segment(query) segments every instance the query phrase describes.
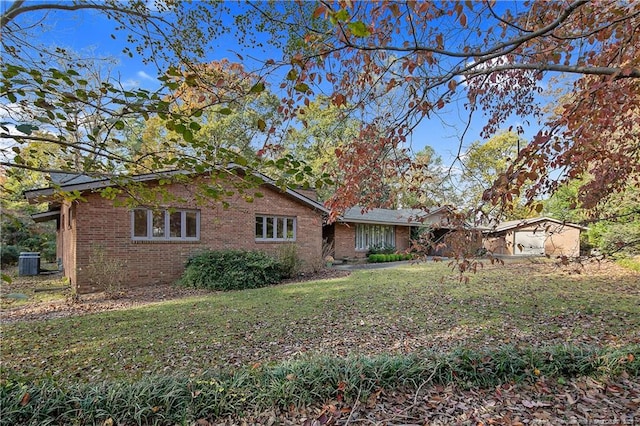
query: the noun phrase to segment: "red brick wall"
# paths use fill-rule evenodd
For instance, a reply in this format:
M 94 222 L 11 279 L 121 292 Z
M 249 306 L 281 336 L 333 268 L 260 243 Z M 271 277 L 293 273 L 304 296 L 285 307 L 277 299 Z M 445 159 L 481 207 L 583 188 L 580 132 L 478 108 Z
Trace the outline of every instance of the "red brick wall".
M 368 251 L 357 251 L 355 248 L 355 230 L 357 225 L 354 223 L 349 224 L 339 223 L 335 223 L 335 237 L 334 242 L 336 259 L 360 257 L 366 257 Z M 410 226 L 395 226 L 395 246 L 397 251 L 406 251 L 410 246 Z
M 396 226 L 395 231 L 396 249 L 398 252 L 402 252 L 407 251 L 410 247 L 410 226 Z
M 122 265 L 121 271 L 125 286 L 142 286 L 174 282 L 182 274 L 185 262 L 192 253 L 207 249 L 236 249 L 259 250 L 274 254 L 286 243 L 279 242 L 267 243 L 255 241 L 255 215 L 260 214 L 296 217 L 296 243 L 299 255 L 305 262 L 302 268 L 311 269 L 313 264 L 320 260 L 322 251 L 322 214 L 284 194 L 266 187 L 262 188 L 264 198 L 256 198 L 251 204 L 236 195 L 225 200 L 232 206 L 225 210 L 220 203 L 210 202 L 208 206 L 198 205 L 187 186 L 174 184 L 172 192 L 188 201 L 164 206 L 169 207 L 200 210 L 200 242 L 162 241 L 131 241 L 131 211 L 124 207 L 114 207 L 113 202 L 102 198 L 97 194 L 85 194 L 87 202 L 77 204 L 77 252 L 74 283 L 80 293 L 93 292 L 101 289 L 90 283 L 89 274 L 90 257 L 96 247 L 103 247 L 107 258 Z M 73 277 L 73 271 L 68 271 L 69 277 Z
M 506 235 L 495 237 L 485 237 L 483 241 L 483 245 L 486 250 L 491 254 L 498 255 L 509 255 L 513 254 L 511 250 L 512 244 L 508 245 L 506 241 Z
M 580 255 L 580 234 L 581 230 L 577 228 L 559 224 L 549 226 L 548 230 L 550 234 L 545 243 L 545 252 L 547 255 L 577 257 Z
M 335 253 L 335 259 L 351 258 L 356 257 L 357 254 L 355 248 L 355 229 L 356 225 L 354 224 L 335 223 L 334 245 Z

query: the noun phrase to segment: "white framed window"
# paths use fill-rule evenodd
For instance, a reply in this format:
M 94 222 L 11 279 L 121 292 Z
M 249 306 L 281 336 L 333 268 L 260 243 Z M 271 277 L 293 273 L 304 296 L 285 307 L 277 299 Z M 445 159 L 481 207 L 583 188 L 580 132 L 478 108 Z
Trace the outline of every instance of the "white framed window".
M 265 215 L 256 215 L 255 224 L 255 237 L 256 241 L 296 241 L 296 218 L 294 217 L 271 216 Z
M 356 224 L 355 241 L 355 246 L 356 250 L 367 250 L 372 246 L 377 246 L 382 245 L 395 247 L 395 226 L 363 224 Z
M 200 211 L 196 210 L 166 209 L 152 210 L 154 209 L 133 209 L 131 216 L 132 240 L 165 240 L 188 241 L 198 241 L 200 238 Z

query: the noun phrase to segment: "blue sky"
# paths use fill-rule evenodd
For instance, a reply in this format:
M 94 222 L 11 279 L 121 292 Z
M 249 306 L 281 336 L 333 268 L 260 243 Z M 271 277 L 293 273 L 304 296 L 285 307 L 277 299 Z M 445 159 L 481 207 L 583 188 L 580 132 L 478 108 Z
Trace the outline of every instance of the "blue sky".
M 114 31 L 115 23 L 97 12 L 84 10 L 75 12 L 50 11 L 44 14 L 43 31 L 40 39 L 33 42 L 62 46 L 80 53 L 92 53 L 98 56 L 107 56 L 115 58 L 118 62 L 114 69 L 121 82 L 128 86 L 152 89 L 156 87 L 156 69 L 152 66 L 144 65 L 138 56 L 132 58 L 122 53 L 126 32 Z M 467 113 L 459 102 L 450 104 L 436 117 L 419 125 L 409 139 L 410 146 L 416 152 L 426 145 L 430 145 L 442 156 L 445 164 L 449 164 L 457 154 L 460 134 L 466 123 Z M 211 50 L 207 59 L 211 60 L 227 58 L 231 61 L 239 61 L 233 50 L 237 47 L 233 36 L 226 36 L 215 43 L 221 47 Z M 465 146 L 478 139 L 484 118 L 481 112 L 477 112 L 464 140 Z M 0 7 L 5 11 L 11 2 L 2 2 Z M 251 52 L 259 56 L 263 54 L 260 52 Z M 111 39 L 111 34 L 116 35 L 116 39 Z

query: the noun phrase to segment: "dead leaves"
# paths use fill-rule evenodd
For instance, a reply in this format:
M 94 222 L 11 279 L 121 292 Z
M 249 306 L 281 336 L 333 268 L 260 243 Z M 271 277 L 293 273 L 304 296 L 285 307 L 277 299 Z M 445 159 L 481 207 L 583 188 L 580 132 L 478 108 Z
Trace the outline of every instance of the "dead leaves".
M 433 385 L 422 388 L 417 393 L 409 389 L 385 390 L 379 389 L 365 398 L 363 403 L 357 402 L 351 405 L 337 401 L 331 401 L 317 406 L 293 408 L 281 411 L 274 410 L 241 418 L 229 418 L 214 424 L 259 424 L 268 425 L 279 424 L 286 425 L 301 424 L 307 426 L 342 425 L 387 425 L 391 424 L 505 426 L 581 424 L 633 424 L 634 416 L 636 420 L 640 414 L 640 382 L 623 377 L 616 381 L 600 382 L 591 378 L 580 378 L 566 382 L 540 380 L 535 385 L 519 384 L 504 384 L 492 389 L 463 390 L 453 386 Z
M 21 399 L 19 404 L 20 406 L 24 406 L 28 404 L 31 398 L 30 394 L 27 392 L 26 392 Z

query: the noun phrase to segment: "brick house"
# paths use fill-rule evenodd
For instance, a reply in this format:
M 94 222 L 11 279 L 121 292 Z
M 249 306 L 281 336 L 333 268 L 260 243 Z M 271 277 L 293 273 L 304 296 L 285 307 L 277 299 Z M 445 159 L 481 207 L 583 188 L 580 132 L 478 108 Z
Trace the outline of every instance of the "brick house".
M 334 250 L 332 254 L 336 259 L 365 257 L 370 247 L 377 244 L 392 246 L 398 251 L 405 251 L 411 247 L 412 229 L 430 226 L 435 239 L 440 239 L 449 231 L 444 224 L 447 206 L 433 211 L 372 209 L 365 212 L 359 207 L 350 208 L 333 224 L 325 224 L 329 211 L 317 199 L 314 190 L 282 189 L 266 176 L 254 172 L 260 183 L 258 190 L 264 195 L 248 202 L 236 191 L 224 200 L 226 204 L 199 198 L 193 187 L 207 177 L 200 176 L 183 183 L 176 181 L 162 186 L 172 195 L 172 201 L 156 203 L 151 207 L 126 207 L 126 196 L 119 196 L 115 201 L 103 197 L 100 192 L 118 184 L 110 179 L 93 179 L 83 175 L 52 174 L 53 187 L 25 191 L 25 197 L 32 203 L 49 202 L 49 211 L 32 216 L 37 221 L 55 220 L 57 225 L 57 257 L 60 261 L 65 275 L 78 293 L 88 293 L 102 290 L 93 278 L 92 266 L 100 262 L 111 264 L 126 281 L 124 285 L 130 287 L 172 283 L 181 276 L 186 260 L 192 255 L 203 250 L 239 249 L 263 251 L 276 256 L 285 244 L 295 244 L 304 269 L 314 269 L 323 263 L 323 244 L 328 243 Z M 152 188 L 181 172 L 166 172 L 134 176 L 131 181 Z M 65 193 L 81 194 L 82 201 L 70 201 L 61 195 Z
M 61 261 L 65 275 L 78 293 L 87 293 L 102 290 L 91 280 L 91 262 L 95 260 L 97 251 L 103 254 L 102 258 L 115 263 L 126 280 L 126 286 L 142 286 L 175 282 L 183 272 L 185 261 L 193 254 L 206 249 L 235 249 L 258 250 L 275 254 L 286 244 L 296 244 L 304 268 L 309 269 L 322 262 L 322 225 L 324 215 L 329 211 L 310 194 L 277 187 L 271 179 L 257 174 L 262 180 L 259 190 L 264 195 L 248 202 L 236 192 L 226 199 L 227 207 L 218 202 L 200 203 L 189 184 L 171 183 L 165 187 L 180 201 L 173 201 L 154 208 L 117 206 L 114 202 L 101 196 L 98 191 L 114 185 L 109 179 L 97 180 L 81 176 L 58 178 L 57 187 L 25 191 L 26 198 L 32 203 L 49 202 L 49 211 L 33 216 L 36 221 L 57 220 L 57 256 Z M 152 187 L 167 175 L 150 174 L 133 177 L 134 181 Z M 82 194 L 84 201 L 69 202 L 58 195 L 62 192 L 74 192 Z
M 399 209 L 395 210 L 378 208 L 363 211 L 362 207 L 356 206 L 345 211 L 334 224 L 325 226 L 323 233 L 325 239 L 328 243 L 333 245 L 334 251 L 333 256 L 337 259 L 366 257 L 368 251 L 371 246 L 382 244 L 395 247 L 396 251 L 403 252 L 411 247 L 412 229 L 428 226 L 433 226 L 437 238 L 445 234 L 448 230 L 444 225 L 447 207 L 438 208 L 430 212 L 416 209 Z
M 588 228 L 572 223 L 567 223 L 548 217 L 540 217 L 531 219 L 517 220 L 502 222 L 493 228 L 483 231 L 484 236 L 483 247 L 492 254 L 514 256 L 525 255 L 543 255 L 576 257 L 580 255 L 580 233 Z

